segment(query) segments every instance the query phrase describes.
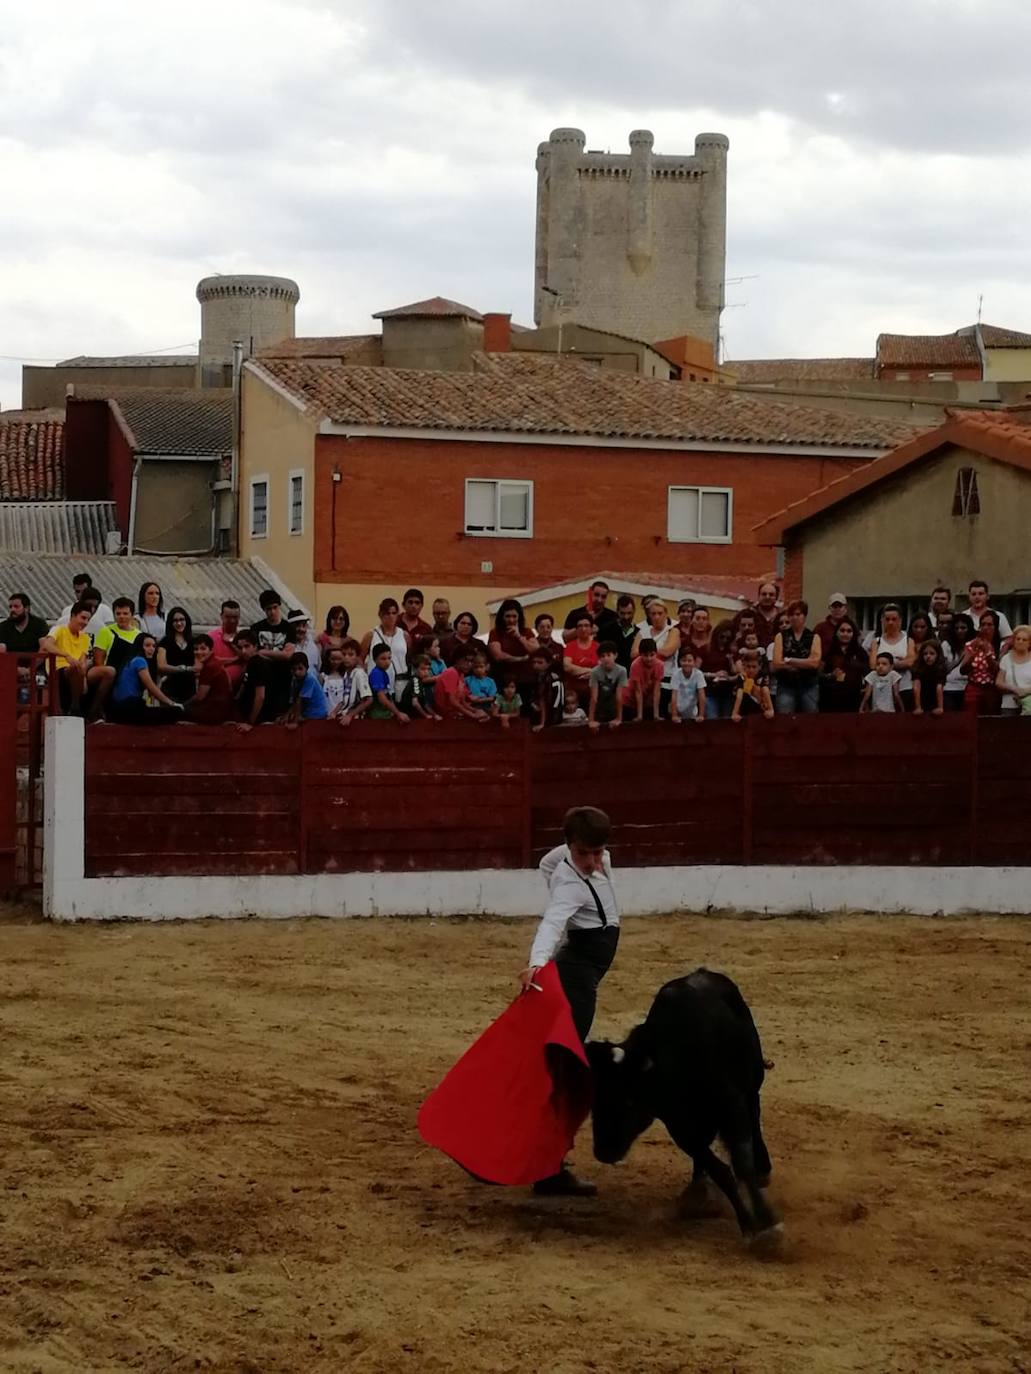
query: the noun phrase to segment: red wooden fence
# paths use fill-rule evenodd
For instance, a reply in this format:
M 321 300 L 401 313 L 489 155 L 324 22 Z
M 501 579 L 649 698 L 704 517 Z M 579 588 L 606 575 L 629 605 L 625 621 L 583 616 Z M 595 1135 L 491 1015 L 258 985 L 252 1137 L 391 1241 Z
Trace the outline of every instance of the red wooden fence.
M 598 735 L 561 728 L 533 735 L 520 722 L 507 732 L 495 725 L 363 722 L 344 731 L 331 724 L 308 724 L 295 732 L 265 726 L 245 736 L 228 729 L 98 727 L 87 730 L 86 863 L 87 875 L 297 873 L 527 867 L 559 839 L 562 815 L 570 805 L 589 803 L 605 808 L 614 820 L 613 855 L 618 864 L 1024 864 L 1027 858 L 1026 817 L 1031 799 L 1031 722 L 955 715 L 939 718 L 826 716 L 681 725 L 648 723 Z
M 17 839 L 17 760 L 16 727 L 17 661 L 11 654 L 0 654 L 0 893 L 8 891 L 15 883 Z

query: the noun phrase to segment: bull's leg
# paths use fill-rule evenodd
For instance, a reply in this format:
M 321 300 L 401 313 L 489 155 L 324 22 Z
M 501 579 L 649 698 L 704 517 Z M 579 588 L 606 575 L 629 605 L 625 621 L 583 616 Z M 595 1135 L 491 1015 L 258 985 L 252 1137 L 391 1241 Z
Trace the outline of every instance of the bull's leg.
M 762 1134 L 759 1095 L 757 1091 L 753 1096 L 751 1106 L 752 1128 L 752 1135 L 757 1181 L 758 1185 L 763 1188 L 768 1187 L 772 1170 L 772 1164 Z
M 721 1215 L 722 1209 L 716 1198 L 712 1196 L 707 1186 L 705 1172 L 696 1159 L 693 1163 L 693 1172 L 691 1181 L 681 1194 L 679 1200 L 679 1212 L 682 1217 L 693 1219 L 709 1218 Z
M 721 1123 L 720 1134 L 730 1153 L 735 1175 L 745 1186 L 754 1219 L 756 1231 L 760 1234 L 771 1230 L 779 1224 L 779 1219 L 767 1201 L 757 1178 L 757 1161 L 754 1139 L 755 1122 L 751 1103 L 741 1096 L 736 1095 L 726 1103 L 724 1119 Z
M 741 1231 L 746 1236 L 751 1236 L 755 1229 L 752 1217 L 742 1200 L 733 1171 L 724 1161 L 718 1158 L 708 1146 L 694 1152 L 693 1159 L 696 1167 L 704 1170 L 709 1175 L 731 1203 Z

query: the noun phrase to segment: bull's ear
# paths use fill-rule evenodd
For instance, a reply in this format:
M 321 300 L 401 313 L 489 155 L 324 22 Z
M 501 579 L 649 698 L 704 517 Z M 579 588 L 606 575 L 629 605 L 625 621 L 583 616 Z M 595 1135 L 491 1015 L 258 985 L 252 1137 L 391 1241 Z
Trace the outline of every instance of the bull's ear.
M 641 1072 L 644 1073 L 650 1072 L 654 1067 L 654 1062 L 651 1057 L 646 1056 L 641 1062 L 639 1067 Z
M 618 1065 L 624 1062 L 626 1056 L 626 1052 L 622 1046 L 616 1045 L 612 1047 L 612 1059 L 614 1064 Z

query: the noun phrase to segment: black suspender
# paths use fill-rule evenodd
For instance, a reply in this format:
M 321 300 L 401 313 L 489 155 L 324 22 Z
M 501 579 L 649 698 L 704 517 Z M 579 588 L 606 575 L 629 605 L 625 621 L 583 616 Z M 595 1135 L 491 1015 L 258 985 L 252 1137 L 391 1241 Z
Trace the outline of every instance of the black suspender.
M 604 908 L 597 891 L 588 877 L 578 871 L 568 857 L 564 861 L 573 869 L 574 873 L 584 881 L 588 888 L 594 901 L 598 916 L 604 929 L 608 927 L 608 920 Z

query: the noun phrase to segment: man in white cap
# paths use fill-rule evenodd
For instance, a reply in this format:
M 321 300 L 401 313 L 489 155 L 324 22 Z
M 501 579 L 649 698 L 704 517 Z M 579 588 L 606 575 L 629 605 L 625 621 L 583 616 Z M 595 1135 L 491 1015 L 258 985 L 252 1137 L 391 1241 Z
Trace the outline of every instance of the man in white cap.
M 815 626 L 815 634 L 820 638 L 822 649 L 822 656 L 826 656 L 833 639 L 837 627 L 848 614 L 847 598 L 843 592 L 833 592 L 828 601 L 828 609 L 826 617 Z

